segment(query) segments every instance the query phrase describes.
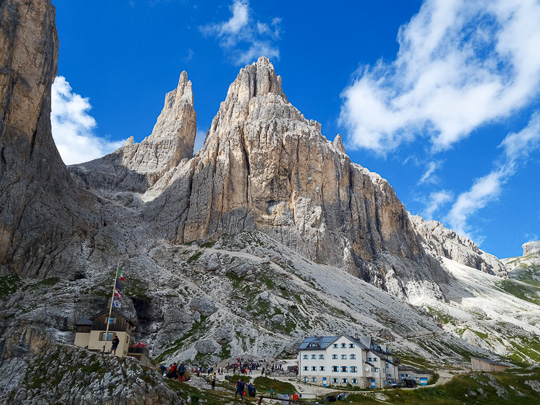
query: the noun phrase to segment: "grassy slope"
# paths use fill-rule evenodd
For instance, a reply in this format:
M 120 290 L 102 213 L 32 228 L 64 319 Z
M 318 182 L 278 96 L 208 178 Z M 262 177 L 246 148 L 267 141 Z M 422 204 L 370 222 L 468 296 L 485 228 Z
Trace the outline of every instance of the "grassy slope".
M 441 405 L 474 404 L 488 404 L 492 405 L 503 404 L 535 405 L 540 403 L 540 381 L 539 368 L 534 375 L 530 370 L 519 374 L 509 372 L 492 374 L 475 373 L 456 377 L 450 382 L 441 386 L 411 390 L 402 390 L 384 391 L 385 400 L 387 403 L 408 405 Z M 369 394 L 368 398 L 360 394 L 353 394 L 346 399 L 353 404 L 378 403 L 374 394 Z M 530 384 L 536 385 L 536 391 Z

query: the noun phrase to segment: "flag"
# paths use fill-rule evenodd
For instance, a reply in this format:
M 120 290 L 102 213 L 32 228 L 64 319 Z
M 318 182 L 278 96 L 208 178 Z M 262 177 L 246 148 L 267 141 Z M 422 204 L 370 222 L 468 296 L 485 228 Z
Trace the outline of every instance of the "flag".
M 121 308 L 121 304 L 117 298 L 115 297 L 113 301 L 113 307 L 117 308 Z
M 121 288 L 118 280 L 117 279 L 115 288 L 120 292 L 121 292 Z
M 119 290 L 115 288 L 114 295 L 115 297 L 119 299 L 121 298 L 121 294 Z
M 124 278 L 122 274 L 122 270 L 119 268 L 117 271 L 117 279 L 120 279 L 120 281 L 124 281 Z

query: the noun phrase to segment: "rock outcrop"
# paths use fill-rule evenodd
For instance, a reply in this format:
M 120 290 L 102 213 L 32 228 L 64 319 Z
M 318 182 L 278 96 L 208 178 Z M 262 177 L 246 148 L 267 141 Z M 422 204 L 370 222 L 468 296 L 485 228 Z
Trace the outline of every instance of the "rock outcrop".
M 80 271 L 77 258 L 81 243 L 95 226 L 95 197 L 77 189 L 60 157 L 52 138 L 50 118 L 51 106 L 51 86 L 57 72 L 58 40 L 55 25 L 55 9 L 48 0 L 5 0 L 0 3 L 0 270 L 0 275 L 16 273 L 25 277 L 30 276 L 46 277 L 53 275 L 72 278 Z
M 352 162 L 345 153 L 339 135 L 333 144 L 322 135 L 320 123 L 307 120 L 287 99 L 272 65 L 266 58 L 260 58 L 257 62 L 242 69 L 233 84 L 212 123 L 203 149 L 189 162 L 178 167 L 175 176 L 155 185 L 161 194 L 145 208 L 144 219 L 155 226 L 155 232 L 174 243 L 213 238 L 225 233 L 234 234 L 246 229 L 259 229 L 312 260 L 345 267 L 358 276 L 398 296 L 408 296 L 415 291 L 414 283 L 425 283 L 424 288 L 441 297 L 443 296 L 435 281 L 444 281 L 445 275 L 425 253 L 411 225 L 406 211 L 389 184 L 379 176 Z
M 522 257 L 506 258 L 501 260 L 509 270 L 515 273 L 514 270 L 530 270 L 534 272 L 536 268 L 540 268 L 540 241 L 530 241 L 532 242 L 527 242 L 522 245 L 523 253 Z M 516 277 L 516 274 L 513 274 L 512 277 Z M 536 275 L 535 278 L 539 278 Z
M 527 242 L 522 245 L 523 252 L 523 256 L 538 254 L 540 253 L 540 241 L 530 241 L 532 242 Z
M 507 278 L 507 270 L 504 264 L 496 257 L 479 249 L 477 245 L 469 239 L 459 235 L 453 231 L 444 227 L 439 221 L 425 221 L 420 216 L 410 215 L 410 219 L 419 235 L 422 237 L 425 249 L 430 252 L 435 256 L 442 256 L 468 266 L 489 274 L 496 275 L 503 278 Z
M 119 358 L 115 356 L 102 356 L 77 347 L 57 346 L 28 359 L 28 363 L 15 360 L 16 374 L 1 376 L 13 383 L 3 388 L 0 392 L 5 404 L 61 404 L 134 405 L 188 404 L 187 398 L 181 399 L 165 382 L 162 376 L 156 370 L 143 366 L 133 358 Z
M 170 169 L 176 167 L 183 159 L 192 158 L 196 132 L 196 114 L 194 107 L 192 86 L 185 71 L 181 73 L 177 88 L 166 95 L 163 109 L 157 120 L 152 133 L 139 144 L 133 143 L 133 138 L 129 139 L 124 146 L 113 153 L 99 159 L 70 167 L 71 172 L 82 179 L 89 188 L 99 190 L 129 191 L 142 193 L 152 186 Z

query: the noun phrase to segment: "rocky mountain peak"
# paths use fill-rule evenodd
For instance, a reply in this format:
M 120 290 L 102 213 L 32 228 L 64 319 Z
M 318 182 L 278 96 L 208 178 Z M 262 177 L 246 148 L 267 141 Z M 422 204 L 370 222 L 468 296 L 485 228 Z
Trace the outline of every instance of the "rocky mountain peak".
M 184 159 L 192 158 L 196 132 L 196 115 L 191 81 L 188 80 L 187 72 L 183 71 L 180 76 L 177 88 L 166 94 L 164 105 L 151 134 L 139 144 L 134 144 L 132 137 L 127 140 L 124 146 L 113 153 L 102 158 L 94 161 L 71 167 L 71 171 L 85 182 L 92 189 L 110 189 L 143 192 L 156 183 L 166 172 L 175 167 Z
M 340 134 L 337 134 L 335 138 L 334 139 L 333 144 L 340 152 L 345 153 L 346 153 L 342 140 L 342 138 Z
M 273 64 L 265 57 L 260 57 L 258 61 L 241 69 L 236 79 L 229 88 L 226 101 L 234 99 L 238 102 L 243 103 L 248 102 L 251 98 L 263 96 L 269 94 L 275 94 L 284 97 L 281 82 L 281 77 L 276 75 Z
M 425 249 L 433 255 L 444 257 L 486 273 L 506 278 L 508 274 L 505 265 L 495 256 L 483 251 L 471 240 L 456 233 L 439 222 L 434 220 L 426 221 L 419 216 L 409 214 L 410 220 L 414 226 L 416 231 L 420 236 Z

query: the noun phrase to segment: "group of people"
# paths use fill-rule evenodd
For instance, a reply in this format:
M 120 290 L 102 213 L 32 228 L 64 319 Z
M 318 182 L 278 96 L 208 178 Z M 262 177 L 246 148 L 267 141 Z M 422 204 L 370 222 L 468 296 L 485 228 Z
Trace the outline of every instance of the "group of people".
M 182 363 L 178 366 L 176 362 L 168 368 L 163 365 L 160 367 L 162 375 L 172 380 L 186 381 L 188 380 L 186 376 L 186 370 L 184 364 Z
M 237 395 L 240 394 L 240 397 L 243 402 L 243 398 L 245 394 L 246 396 L 245 389 L 245 384 L 241 378 L 240 378 L 236 384 L 235 383 L 236 387 L 235 398 L 237 398 Z M 253 384 L 249 383 L 248 386 L 248 394 L 251 398 L 256 396 L 256 390 Z
M 279 370 L 283 370 L 282 365 L 273 363 L 270 365 L 267 364 L 266 360 L 262 360 L 256 361 L 249 359 L 245 360 L 241 358 L 237 358 L 235 364 L 227 363 L 225 369 L 228 374 L 231 370 L 233 375 L 237 373 L 237 372 L 244 375 L 252 374 L 256 370 L 261 370 L 261 376 L 268 375 L 272 372 Z M 223 372 L 223 369 L 220 370 Z

